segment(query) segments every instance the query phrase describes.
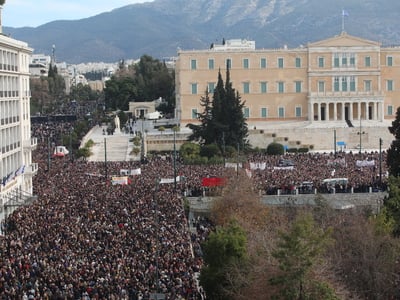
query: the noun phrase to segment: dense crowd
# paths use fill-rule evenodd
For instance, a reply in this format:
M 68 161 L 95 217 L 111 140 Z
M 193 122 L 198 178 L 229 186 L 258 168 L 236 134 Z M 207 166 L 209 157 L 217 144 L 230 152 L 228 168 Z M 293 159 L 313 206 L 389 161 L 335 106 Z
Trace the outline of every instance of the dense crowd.
M 31 205 L 20 208 L 8 217 L 4 225 L 5 233 L 0 239 L 0 299 L 150 299 L 153 293 L 162 293 L 169 299 L 203 299 L 202 293 L 198 286 L 197 276 L 203 264 L 200 245 L 209 232 L 210 224 L 204 219 L 187 220 L 183 204 L 183 194 L 191 195 L 203 190 L 201 178 L 225 176 L 225 165 L 199 166 L 178 164 L 177 174 L 183 179 L 178 182 L 176 193 L 173 184 L 160 184 L 160 178 L 173 178 L 175 172 L 170 159 L 154 157 L 145 164 L 138 162 L 107 162 L 108 175 L 119 174 L 120 170 L 141 168 L 141 175 L 132 176 L 130 185 L 111 185 L 109 178 L 105 178 L 105 162 L 91 162 L 54 157 L 49 164 L 48 154 L 52 146 L 49 140 L 56 142 L 60 140 L 60 135 L 70 129 L 71 123 L 33 125 L 32 132 L 40 141 L 34 155 L 34 161 L 39 163 L 39 173 L 34 178 L 34 192 L 39 198 Z M 250 170 L 249 175 L 255 187 L 263 193 L 298 185 L 305 181 L 314 182 L 316 187 L 326 177 L 347 177 L 352 188 L 376 185 L 379 181 L 378 166 L 357 167 L 355 160 L 379 162 L 379 153 L 351 154 L 316 154 L 286 155 L 293 163 L 293 168 L 279 168 L 281 156 L 251 155 L 243 166 Z M 249 168 L 255 163 L 264 163 L 262 168 Z M 189 225 L 196 229 L 191 233 Z

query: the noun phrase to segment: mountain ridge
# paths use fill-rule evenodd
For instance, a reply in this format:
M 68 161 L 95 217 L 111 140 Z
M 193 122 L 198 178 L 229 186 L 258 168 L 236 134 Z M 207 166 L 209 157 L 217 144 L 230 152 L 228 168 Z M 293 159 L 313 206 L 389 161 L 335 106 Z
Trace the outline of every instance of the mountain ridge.
M 280 48 L 284 46 L 295 47 L 340 34 L 342 27 L 342 7 L 350 14 L 345 19 L 345 31 L 352 35 L 379 42 L 385 45 L 400 45 L 400 33 L 395 29 L 400 27 L 400 20 L 396 14 L 400 9 L 400 1 L 392 0 L 363 0 L 338 0 L 333 3 L 329 0 L 157 0 L 153 2 L 132 4 L 90 17 L 71 21 L 53 21 L 37 27 L 29 27 L 15 28 L 4 26 L 2 31 L 13 38 L 27 42 L 38 53 L 51 54 L 52 45 L 56 45 L 56 60 L 71 63 L 94 62 L 115 62 L 122 59 L 137 58 L 145 54 L 161 59 L 176 56 L 178 48 L 185 49 L 207 49 L 211 43 L 220 42 L 224 39 L 243 38 L 254 40 L 257 48 Z

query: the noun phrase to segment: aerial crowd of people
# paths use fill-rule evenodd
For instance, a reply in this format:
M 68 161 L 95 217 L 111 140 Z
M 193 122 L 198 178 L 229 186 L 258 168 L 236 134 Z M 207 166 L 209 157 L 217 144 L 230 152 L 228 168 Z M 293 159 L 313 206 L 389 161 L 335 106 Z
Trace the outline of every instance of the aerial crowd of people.
M 170 157 L 150 157 L 145 164 L 135 161 L 107 162 L 107 172 L 105 172 L 105 162 L 90 162 L 83 160 L 71 160 L 66 157 L 49 159 L 52 143 L 60 140 L 60 135 L 68 131 L 72 124 L 66 123 L 52 124 L 37 124 L 32 126 L 32 133 L 39 141 L 33 160 L 39 163 L 39 172 L 34 178 L 34 193 L 39 198 L 30 205 L 20 207 L 4 221 L 0 245 L 0 299 L 155 299 L 155 294 L 163 294 L 166 299 L 203 299 L 204 295 L 198 283 L 198 278 L 203 262 L 200 244 L 209 232 L 208 227 L 199 220 L 189 220 L 183 204 L 185 195 L 192 196 L 205 193 L 201 178 L 225 176 L 226 165 L 185 165 L 180 162 L 175 171 Z M 274 193 L 278 190 L 289 191 L 300 187 L 303 182 L 312 182 L 315 188 L 322 189 L 323 179 L 335 177 L 347 177 L 349 186 L 355 191 L 364 191 L 366 187 L 383 187 L 386 177 L 386 163 L 380 164 L 380 153 L 334 153 L 310 154 L 271 156 L 263 154 L 251 154 L 242 165 L 255 188 L 262 194 Z M 110 178 L 112 174 L 119 175 L 121 169 L 134 169 L 141 168 L 140 175 L 130 176 L 130 183 L 126 185 L 112 184 Z M 176 173 L 185 180 L 178 180 L 176 189 L 173 183 L 162 184 L 159 178 L 173 178 Z M 283 157 L 291 162 L 290 166 L 283 166 L 279 163 Z M 383 153 L 383 163 L 387 154 Z

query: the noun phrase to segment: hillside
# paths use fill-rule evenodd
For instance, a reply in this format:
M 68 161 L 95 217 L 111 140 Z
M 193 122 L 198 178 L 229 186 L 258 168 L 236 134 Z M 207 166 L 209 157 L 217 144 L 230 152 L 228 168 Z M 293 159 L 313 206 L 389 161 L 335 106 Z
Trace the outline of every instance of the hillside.
M 345 19 L 345 31 L 353 35 L 380 42 L 384 45 L 400 45 L 400 20 L 397 15 L 400 10 L 400 1 L 392 0 L 335 0 L 190 0 L 157 0 L 149 3 L 129 5 L 88 18 L 72 21 L 55 21 L 33 28 L 29 27 L 19 28 L 3 27 L 3 32 L 17 39 L 25 41 L 39 53 L 51 54 L 52 45 L 56 45 L 56 56 L 58 61 L 65 61 L 69 63 L 76 63 L 96 61 L 115 62 L 121 59 L 137 58 L 144 54 L 159 58 L 175 56 L 178 48 L 185 49 L 207 49 L 211 43 L 233 38 L 243 38 L 255 40 L 257 48 L 278 48 L 283 46 L 294 47 L 329 37 L 340 33 L 342 28 L 342 7 L 350 14 Z

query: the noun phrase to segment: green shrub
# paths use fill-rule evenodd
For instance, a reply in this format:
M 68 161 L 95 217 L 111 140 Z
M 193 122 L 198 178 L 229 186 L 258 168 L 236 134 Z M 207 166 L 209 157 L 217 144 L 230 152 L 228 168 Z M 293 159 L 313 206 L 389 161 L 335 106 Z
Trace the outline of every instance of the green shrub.
M 200 154 L 200 145 L 195 143 L 189 142 L 187 142 L 181 145 L 179 152 L 181 157 L 185 160 L 185 159 L 189 159 L 189 160 L 199 156 Z
M 273 142 L 268 145 L 266 151 L 268 155 L 283 155 L 284 153 L 284 147 L 283 145 L 279 143 Z
M 236 156 L 236 151 L 235 147 L 231 146 L 226 146 L 225 149 L 225 157 L 227 158 L 231 158 L 235 156 Z
M 298 151 L 298 149 L 296 148 L 290 148 L 286 150 L 286 152 L 291 153 L 297 153 Z
M 215 156 L 212 157 L 208 159 L 208 164 L 223 164 L 224 162 L 224 161 L 223 157 Z
M 130 155 L 138 155 L 140 152 L 141 151 L 140 148 L 134 147 L 130 153 Z
M 220 154 L 220 150 L 218 146 L 219 145 L 213 144 L 208 144 L 210 145 L 205 145 L 201 147 L 200 152 L 200 156 L 204 156 L 208 158 L 214 157 L 215 156 L 219 156 Z
M 308 148 L 302 147 L 304 148 L 300 148 L 298 149 L 298 153 L 306 153 L 310 150 Z
M 90 148 L 94 145 L 94 141 L 91 139 L 89 139 L 84 145 L 84 147 L 89 148 Z

